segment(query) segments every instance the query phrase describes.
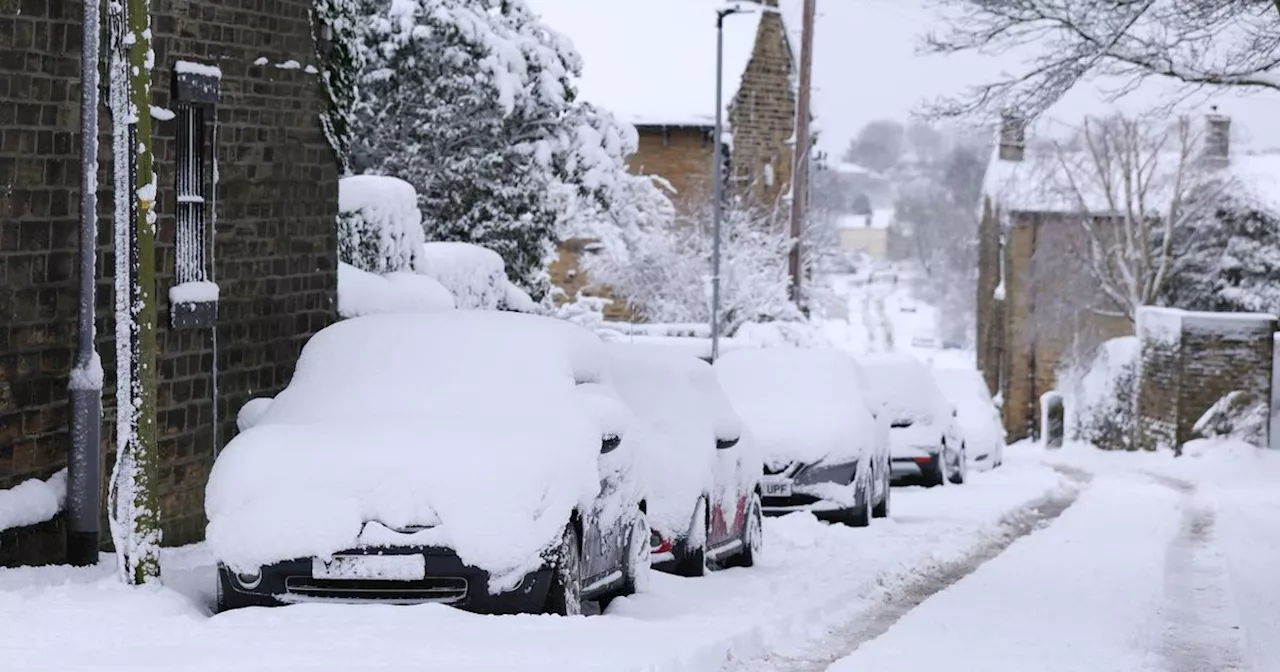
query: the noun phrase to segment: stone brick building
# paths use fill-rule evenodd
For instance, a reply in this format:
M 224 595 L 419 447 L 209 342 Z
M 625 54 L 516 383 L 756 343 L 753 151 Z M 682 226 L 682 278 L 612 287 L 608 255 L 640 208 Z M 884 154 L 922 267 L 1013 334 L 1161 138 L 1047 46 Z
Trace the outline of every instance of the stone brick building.
M 171 0 L 153 3 L 156 66 L 153 106 L 176 113 L 153 113 L 159 186 L 157 243 L 159 374 L 160 499 L 166 544 L 184 544 L 204 538 L 203 492 L 215 451 L 235 434 L 235 413 L 249 398 L 276 393 L 290 380 L 300 348 L 311 335 L 336 319 L 336 248 L 337 170 L 317 118 L 326 103 L 314 73 L 282 64 L 316 62 L 308 0 Z M 67 382 L 75 345 L 78 268 L 79 116 L 81 5 L 74 0 L 0 0 L 0 317 L 0 488 L 52 474 L 65 464 L 69 444 Z M 110 116 L 102 107 L 97 316 L 98 347 L 106 370 L 103 441 L 104 474 L 109 474 L 114 453 L 114 376 Z M 176 259 L 196 254 L 219 287 L 216 324 L 189 323 L 174 329 L 168 291 L 180 279 Z M 0 532 L 0 564 L 62 561 L 62 532 L 57 519 L 41 525 Z M 175 83 L 179 61 L 220 68 L 219 93 L 211 102 L 185 96 Z M 200 178 L 177 185 L 180 162 Z M 198 235 L 192 221 L 213 225 L 207 236 Z M 217 185 L 210 178 L 214 153 L 218 159 Z
M 655 0 L 634 3 L 625 23 L 615 20 L 619 3 L 585 3 L 578 0 L 529 0 L 529 4 L 553 28 L 569 36 L 584 57 L 581 98 L 601 106 L 637 127 L 639 147 L 628 163 L 634 173 L 660 176 L 672 186 L 671 196 L 680 217 L 706 216 L 713 190 L 716 38 L 714 9 L 722 4 L 709 0 Z M 724 19 L 724 127 L 733 140 L 725 145 L 727 186 L 763 207 L 778 208 L 791 179 L 801 3 L 797 0 L 763 0 L 763 4 L 779 7 L 782 12 L 744 12 Z M 570 297 L 583 287 L 607 295 L 605 288 L 594 288 L 577 263 L 591 241 L 571 240 L 561 245 L 559 262 L 552 267 L 552 282 Z M 611 320 L 633 318 L 620 301 L 615 303 Z
M 1163 308 L 1144 308 L 1139 310 L 1138 323 L 1141 363 L 1137 398 L 1138 414 L 1136 446 L 1148 450 L 1176 448 L 1194 437 L 1193 426 L 1212 406 L 1230 392 L 1241 391 L 1258 401 L 1269 404 L 1272 394 L 1272 368 L 1277 320 L 1274 315 L 1197 312 Z

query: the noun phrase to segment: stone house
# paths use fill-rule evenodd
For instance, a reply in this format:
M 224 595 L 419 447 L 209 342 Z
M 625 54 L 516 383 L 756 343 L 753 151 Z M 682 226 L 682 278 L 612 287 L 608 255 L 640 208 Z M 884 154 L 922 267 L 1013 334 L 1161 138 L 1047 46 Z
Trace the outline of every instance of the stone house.
M 318 121 L 326 101 L 312 69 L 293 66 L 317 61 L 308 0 L 179 0 L 153 4 L 156 69 L 153 92 L 155 159 L 159 184 L 157 238 L 159 484 L 164 544 L 186 544 L 204 538 L 203 490 L 215 453 L 236 433 L 236 411 L 250 398 L 277 393 L 290 380 L 300 349 L 310 336 L 336 319 L 337 257 L 333 222 L 337 211 L 337 168 Z M 46 478 L 66 464 L 69 445 L 67 384 L 75 347 L 79 244 L 77 234 L 81 133 L 79 117 L 81 18 L 79 2 L 0 0 L 0 173 L 0 490 L 33 478 Z M 106 373 L 101 451 L 108 475 L 114 458 L 114 310 L 110 114 L 102 106 L 96 309 L 97 345 Z M 39 525 L 0 531 L 0 564 L 62 562 L 64 537 L 60 518 Z M 218 283 L 217 309 L 196 320 L 174 309 L 168 291 L 193 272 Z M 185 73 L 216 73 L 204 65 L 221 69 L 215 88 L 198 95 Z
M 1039 396 L 1057 387 L 1056 374 L 1064 363 L 1085 361 L 1104 340 L 1134 334 L 1134 326 L 1104 295 L 1087 271 L 1089 239 L 1077 222 L 1076 196 L 1055 189 L 1063 165 L 1054 151 L 1026 147 L 1025 128 L 1019 120 L 1006 118 L 985 180 L 979 231 L 979 274 L 977 286 L 977 362 L 990 388 L 1001 397 L 1004 423 L 1012 441 L 1034 434 L 1040 415 Z M 1206 140 L 1197 170 L 1225 171 L 1232 189 L 1262 193 L 1275 187 L 1261 176 L 1280 174 L 1280 165 L 1274 156 L 1230 154 L 1230 119 L 1212 114 L 1207 119 Z M 1199 337 L 1204 319 L 1189 320 L 1190 342 Z M 1105 218 L 1095 221 L 1098 226 L 1107 226 Z
M 580 96 L 636 126 L 639 147 L 628 163 L 633 172 L 661 177 L 671 186 L 670 194 L 681 218 L 705 216 L 713 193 L 713 175 L 716 62 L 715 9 L 723 4 L 710 0 L 655 0 L 638 4 L 623 23 L 616 19 L 620 3 L 584 3 L 577 0 L 529 0 L 529 5 L 552 27 L 571 38 L 584 59 Z M 763 4 L 781 8 L 779 12 L 754 12 L 731 15 L 724 20 L 724 127 L 732 142 L 725 142 L 726 180 L 731 189 L 763 207 L 780 208 L 789 188 L 792 166 L 801 3 L 797 0 L 763 0 Z M 580 254 L 589 253 L 591 241 L 571 240 L 561 245 L 559 261 L 552 267 L 552 282 L 570 297 L 591 284 L 579 267 Z M 608 316 L 614 320 L 632 317 L 619 301 Z

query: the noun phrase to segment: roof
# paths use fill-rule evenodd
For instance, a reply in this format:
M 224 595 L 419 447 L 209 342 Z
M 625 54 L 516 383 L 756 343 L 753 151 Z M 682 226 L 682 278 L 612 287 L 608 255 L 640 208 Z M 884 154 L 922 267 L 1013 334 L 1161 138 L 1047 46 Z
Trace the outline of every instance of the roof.
M 579 86 L 579 98 L 610 111 L 623 120 L 638 126 L 684 126 L 707 127 L 714 125 L 716 70 L 716 9 L 725 5 L 724 0 L 645 0 L 641 3 L 618 0 L 526 0 L 527 6 L 549 26 L 571 40 L 583 58 L 583 71 Z M 733 99 L 753 52 L 761 14 L 757 12 L 728 16 L 724 22 L 724 76 L 723 101 L 726 107 Z
M 1083 152 L 1059 154 L 1053 151 L 1027 147 L 1022 161 L 999 160 L 996 148 L 984 179 L 983 194 L 994 206 L 1005 212 L 1044 213 L 1064 213 L 1080 211 L 1079 202 L 1068 176 L 1078 179 L 1088 209 L 1096 213 L 1108 212 L 1105 189 L 1086 180 L 1093 170 Z M 1280 214 L 1280 153 L 1233 155 L 1224 169 L 1232 182 L 1227 192 L 1239 199 L 1244 199 L 1261 209 Z M 1173 175 L 1179 165 L 1177 153 L 1168 153 L 1157 158 L 1150 189 L 1171 188 Z M 1172 199 L 1157 195 L 1149 202 L 1166 204 Z
M 895 218 L 895 208 L 882 208 L 873 210 L 871 214 L 851 214 L 841 215 L 836 222 L 839 229 L 860 229 L 864 228 L 879 229 L 888 229 Z

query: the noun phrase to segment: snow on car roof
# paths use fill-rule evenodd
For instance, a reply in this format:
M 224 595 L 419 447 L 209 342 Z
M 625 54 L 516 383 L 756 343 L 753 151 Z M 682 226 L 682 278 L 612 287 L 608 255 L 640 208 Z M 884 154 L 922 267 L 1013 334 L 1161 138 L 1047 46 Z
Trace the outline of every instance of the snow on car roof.
M 902 353 L 877 353 L 860 356 L 858 360 L 866 376 L 871 399 L 879 413 L 886 415 L 890 422 L 907 419 L 927 421 L 945 412 L 945 400 L 928 365 L 913 355 Z
M 877 432 L 866 408 L 857 364 L 848 354 L 834 350 L 780 349 L 737 350 L 725 355 L 714 365 L 723 388 L 767 462 L 798 460 L 811 464 L 828 457 L 856 457 Z

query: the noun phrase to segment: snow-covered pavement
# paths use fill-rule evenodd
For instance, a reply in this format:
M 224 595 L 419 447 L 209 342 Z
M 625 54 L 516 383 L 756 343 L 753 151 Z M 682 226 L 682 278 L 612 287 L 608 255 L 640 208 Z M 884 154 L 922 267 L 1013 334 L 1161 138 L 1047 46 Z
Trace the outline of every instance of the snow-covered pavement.
M 199 546 L 170 553 L 165 557 L 167 589 L 129 589 L 116 581 L 108 564 L 93 569 L 37 568 L 0 571 L 0 646 L 4 661 L 22 661 L 18 669 L 288 670 L 430 669 L 455 670 L 715 670 L 759 661 L 775 650 L 805 649 L 857 621 L 903 589 L 949 566 L 958 565 L 1009 533 L 1029 504 L 1071 491 L 1074 481 L 1035 459 L 1012 459 L 1004 469 L 975 475 L 965 487 L 894 489 L 892 519 L 864 530 L 825 525 L 804 514 L 766 521 L 766 555 L 755 568 L 726 570 L 698 580 L 656 575 L 646 593 L 616 601 L 604 615 L 595 617 L 479 616 L 436 605 L 409 607 L 377 606 L 298 605 L 277 609 L 249 609 L 208 617 L 212 575 Z

